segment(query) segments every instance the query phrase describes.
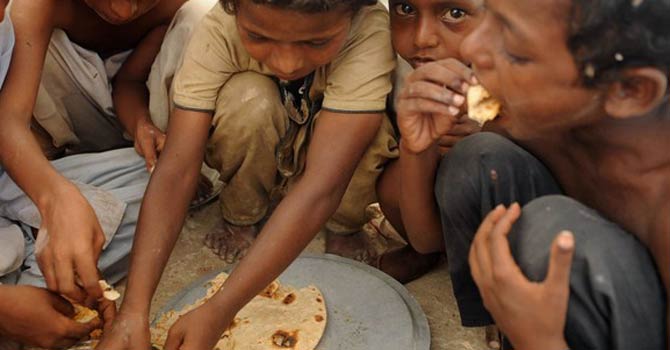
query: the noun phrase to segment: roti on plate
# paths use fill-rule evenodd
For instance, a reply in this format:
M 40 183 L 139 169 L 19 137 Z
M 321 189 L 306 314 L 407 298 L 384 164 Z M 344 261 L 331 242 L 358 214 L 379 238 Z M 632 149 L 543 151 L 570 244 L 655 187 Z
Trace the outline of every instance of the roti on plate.
M 478 122 L 480 126 L 486 122 L 495 119 L 499 114 L 501 106 L 499 101 L 490 96 L 489 92 L 485 90 L 485 88 L 480 85 L 474 85 L 469 88 L 467 92 L 468 116 L 469 118 Z
M 324 332 L 327 320 L 325 301 L 320 291 L 316 287 L 311 286 L 297 290 L 289 286 L 282 286 L 276 280 L 246 305 L 236 316 L 229 328 L 225 330 L 214 349 L 221 350 L 312 350 L 316 348 Z M 169 329 L 180 316 L 202 304 L 217 292 L 227 277 L 223 272 L 208 283 L 209 287 L 205 297 L 179 311 L 170 311 L 166 313 L 157 321 L 152 329 L 152 343 L 162 347 L 165 343 Z

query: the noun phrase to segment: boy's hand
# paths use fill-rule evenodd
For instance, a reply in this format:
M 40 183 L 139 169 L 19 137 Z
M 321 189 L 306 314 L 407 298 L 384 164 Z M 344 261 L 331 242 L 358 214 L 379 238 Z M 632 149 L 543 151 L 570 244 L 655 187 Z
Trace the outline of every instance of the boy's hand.
M 424 152 L 444 136 L 448 134 L 457 122 L 464 109 L 466 100 L 465 95 L 468 87 L 476 82 L 471 70 L 459 61 L 452 59 L 432 62 L 415 69 L 406 79 L 405 85 L 396 102 L 398 124 L 403 141 L 403 145 L 411 152 L 416 153 Z
M 71 319 L 74 314 L 74 309 L 68 301 L 61 297 L 44 289 L 28 286 L 1 286 L 0 291 L 0 335 L 7 337 L 20 343 L 50 349 L 71 346 L 100 326 L 99 321 L 93 321 L 88 324 L 78 323 Z
M 234 315 L 229 317 L 207 303 L 191 311 L 179 318 L 177 322 L 170 329 L 164 350 L 198 350 L 213 349 L 223 333 L 232 321 Z
M 163 149 L 165 144 L 166 135 L 149 120 L 145 118 L 140 118 L 137 123 L 134 136 L 135 139 L 134 144 L 134 148 L 139 155 L 145 158 L 146 167 L 149 172 L 152 172 L 156 164 L 158 156 Z
M 570 270 L 574 247 L 574 239 L 570 232 L 559 233 L 552 246 L 548 273 L 544 282 L 535 283 L 528 280 L 515 262 L 510 250 L 507 236 L 513 224 L 519 218 L 521 210 L 518 204 L 514 204 L 508 209 L 501 205 L 489 214 L 482 223 L 474 239 L 469 255 L 469 259 L 472 275 L 478 287 L 486 307 L 492 315 L 501 331 L 508 336 L 515 348 L 521 350 L 543 349 L 552 350 L 563 350 L 568 348 L 563 335 L 565 325 L 569 295 Z
M 100 278 L 97 266 L 98 259 L 101 253 L 105 238 L 95 213 L 90 205 L 75 186 L 69 185 L 64 187 L 47 207 L 40 211 L 42 218 L 42 224 L 37 237 L 35 252 L 39 266 L 44 276 L 48 289 L 81 303 L 88 297 L 98 299 L 102 297 L 102 292 L 98 282 Z
M 107 319 L 105 326 L 102 339 L 96 348 L 98 350 L 144 350 L 151 349 L 148 315 L 143 313 L 125 312 L 121 310 L 114 320 L 110 327 L 107 323 Z
M 481 131 L 481 126 L 475 121 L 469 118 L 463 113 L 458 120 L 453 126 L 451 130 L 445 135 L 440 138 L 438 142 L 439 150 L 440 154 L 443 155 L 447 153 L 455 144 L 464 138 L 470 135 Z

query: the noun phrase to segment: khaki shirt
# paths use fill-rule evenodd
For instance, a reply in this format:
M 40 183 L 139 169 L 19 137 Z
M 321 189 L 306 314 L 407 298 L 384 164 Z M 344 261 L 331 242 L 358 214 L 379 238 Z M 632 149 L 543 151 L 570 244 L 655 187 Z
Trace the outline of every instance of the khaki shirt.
M 362 8 L 353 18 L 350 32 L 342 49 L 332 61 L 316 70 L 310 94 L 313 100 L 323 95 L 322 107 L 329 110 L 345 112 L 382 112 L 385 108 L 386 97 L 392 87 L 390 75 L 395 66 L 395 57 L 391 44 L 388 13 L 384 6 L 379 4 Z M 267 67 L 250 57 L 242 43 L 237 29 L 235 17 L 226 13 L 220 5 L 216 5 L 200 23 L 187 47 L 183 64 L 175 76 L 174 89 L 174 102 L 179 108 L 211 112 L 215 110 L 217 97 L 220 89 L 234 73 L 251 71 L 270 76 L 274 75 Z

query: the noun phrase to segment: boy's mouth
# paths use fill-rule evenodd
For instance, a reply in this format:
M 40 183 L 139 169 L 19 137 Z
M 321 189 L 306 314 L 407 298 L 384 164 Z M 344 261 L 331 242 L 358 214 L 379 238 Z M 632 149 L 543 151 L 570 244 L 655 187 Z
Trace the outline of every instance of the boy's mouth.
M 412 57 L 409 62 L 412 66 L 412 67 L 417 68 L 425 64 L 435 61 L 435 59 L 430 57 Z

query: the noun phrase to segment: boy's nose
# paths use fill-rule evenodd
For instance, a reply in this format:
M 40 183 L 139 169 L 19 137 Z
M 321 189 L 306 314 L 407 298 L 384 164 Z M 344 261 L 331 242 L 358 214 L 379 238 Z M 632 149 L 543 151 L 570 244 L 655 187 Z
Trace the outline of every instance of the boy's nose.
M 292 77 L 303 68 L 303 56 L 301 51 L 293 47 L 289 44 L 282 45 L 273 50 L 269 64 L 280 78 L 285 77 Z
M 478 70 L 493 69 L 494 67 L 494 63 L 491 50 L 495 42 L 494 38 L 489 35 L 490 31 L 490 22 L 487 18 L 463 40 L 460 47 L 461 56 L 464 61 L 472 63 Z
M 420 49 L 428 48 L 432 48 L 438 46 L 439 40 L 436 30 L 433 25 L 434 20 L 432 19 L 420 18 L 416 26 L 414 38 L 414 46 Z

